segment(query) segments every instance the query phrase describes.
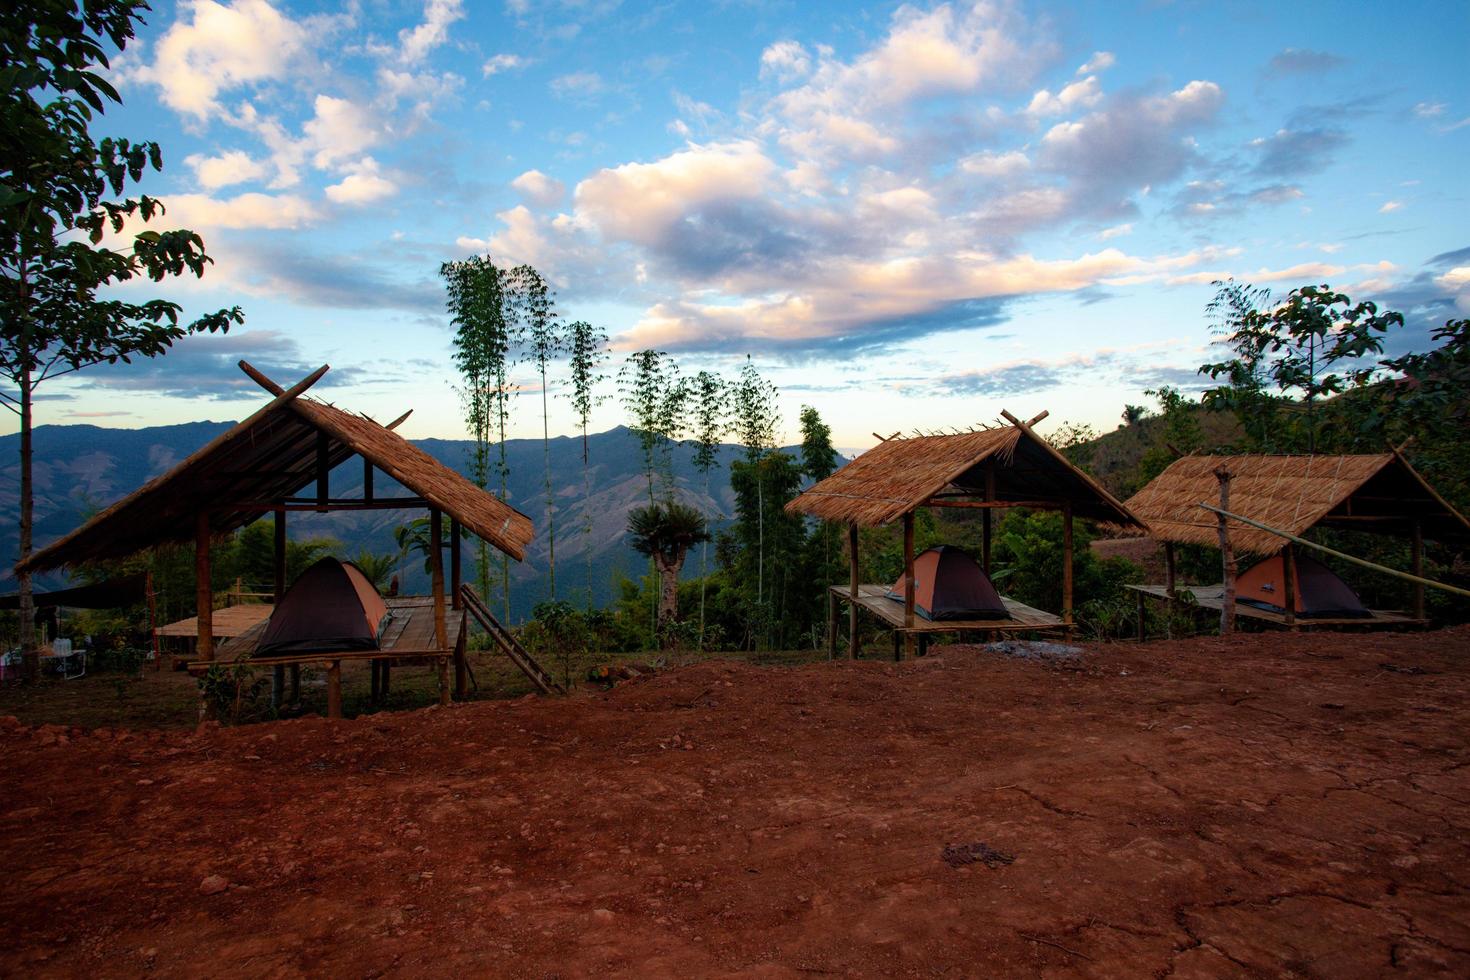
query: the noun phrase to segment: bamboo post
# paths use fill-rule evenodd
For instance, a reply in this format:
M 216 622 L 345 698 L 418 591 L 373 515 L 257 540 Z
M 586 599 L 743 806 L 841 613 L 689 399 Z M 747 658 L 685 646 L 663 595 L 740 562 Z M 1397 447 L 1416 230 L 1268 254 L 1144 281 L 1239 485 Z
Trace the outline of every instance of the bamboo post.
M 370 502 L 374 497 L 374 467 L 370 459 L 364 456 L 363 458 L 364 473 L 363 482 L 363 499 Z
M 278 608 L 284 595 L 286 587 L 287 541 L 287 515 L 284 509 L 274 512 L 273 519 L 273 607 Z M 272 669 L 272 690 L 271 699 L 273 708 L 280 708 L 285 680 L 285 667 L 278 665 Z
M 1282 551 L 1283 603 L 1285 622 L 1288 627 L 1294 630 L 1296 626 L 1296 599 L 1298 587 L 1294 545 L 1288 543 Z
M 1135 593 L 1136 598 L 1137 628 L 1137 641 L 1144 642 L 1146 638 L 1146 611 L 1145 594 L 1140 590 Z
M 441 652 L 448 648 L 446 603 L 442 546 L 443 518 L 439 508 L 430 508 L 430 537 L 429 548 L 431 583 L 433 597 L 436 646 Z M 441 656 L 439 663 L 440 703 L 447 704 L 449 699 L 448 658 Z
M 1166 578 L 1165 583 L 1165 639 L 1172 639 L 1174 602 L 1177 591 L 1176 563 L 1175 547 L 1173 541 L 1164 541 L 1164 550 Z
M 1423 574 L 1423 544 L 1422 521 L 1415 519 L 1412 526 L 1411 553 L 1411 572 L 1414 576 L 1422 578 Z M 1414 618 L 1422 620 L 1426 618 L 1425 588 L 1422 583 L 1416 582 L 1413 586 L 1413 593 L 1412 606 Z
M 848 655 L 849 659 L 856 659 L 858 652 L 858 623 L 859 569 L 859 541 L 857 522 L 849 522 L 849 533 L 850 573 Z
M 460 620 L 454 648 L 455 682 L 455 698 L 463 700 L 468 696 L 467 633 L 466 614 L 461 612 Z
M 1230 634 L 1233 630 L 1235 621 L 1235 584 L 1236 564 L 1228 532 L 1226 519 L 1222 514 L 1217 516 L 1217 535 L 1222 557 L 1222 566 L 1224 586 L 1220 625 L 1221 636 Z M 1229 511 L 1229 495 L 1231 475 L 1227 468 L 1220 466 L 1213 471 L 1219 481 L 1221 504 L 1221 510 Z
M 905 631 L 903 639 L 903 653 L 911 658 L 914 653 L 914 635 L 912 631 L 915 624 L 914 535 L 914 515 L 912 510 L 903 515 L 904 572 L 905 576 L 904 605 L 904 619 Z
M 828 601 L 827 616 L 828 620 L 827 627 L 827 651 L 829 660 L 835 659 L 837 644 L 838 614 L 838 601 L 836 592 L 829 587 L 827 597 Z
M 992 509 L 987 507 L 982 512 L 982 568 L 988 578 L 991 573 L 992 529 Z M 994 503 L 996 492 L 994 458 L 986 460 L 985 483 L 985 502 Z
M 451 518 L 450 525 L 450 593 L 451 609 L 460 610 L 462 606 L 460 591 L 462 580 L 461 541 L 461 526 L 457 518 Z
M 151 568 L 146 574 L 145 583 L 149 620 L 151 646 L 155 671 L 161 670 L 161 656 L 160 645 L 157 630 L 157 617 L 156 596 Z
M 335 660 L 330 662 L 327 673 L 327 718 L 332 719 L 340 719 L 342 715 L 341 668 L 341 660 Z
M 196 655 L 199 659 L 211 662 L 214 658 L 214 641 L 212 629 L 212 599 L 210 554 L 211 536 L 208 512 L 201 510 L 196 517 L 196 554 L 195 559 L 197 627 Z
M 1063 504 L 1063 622 L 1066 636 L 1070 641 L 1074 628 L 1074 598 L 1073 567 L 1074 533 L 1072 507 L 1069 501 Z

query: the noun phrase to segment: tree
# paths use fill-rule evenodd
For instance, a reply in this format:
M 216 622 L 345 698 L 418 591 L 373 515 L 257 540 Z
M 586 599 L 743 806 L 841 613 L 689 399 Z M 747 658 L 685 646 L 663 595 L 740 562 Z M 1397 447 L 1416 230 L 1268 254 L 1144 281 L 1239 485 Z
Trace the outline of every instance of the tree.
M 802 405 L 799 416 L 803 438 L 801 449 L 804 472 L 814 481 L 820 481 L 831 475 L 837 468 L 838 455 L 831 441 L 831 429 L 822 420 L 817 410 L 813 406 Z
M 471 477 L 482 490 L 489 485 L 491 434 L 496 435 L 499 449 L 495 470 L 499 476 L 499 498 L 506 501 L 508 472 L 505 443 L 509 412 L 511 352 L 519 340 L 518 324 L 508 306 L 506 274 L 487 257 L 473 256 L 459 262 L 444 262 L 439 272 L 446 282 L 448 310 L 456 330 L 453 341 L 455 362 L 464 381 L 461 391 L 467 429 L 472 436 Z M 490 557 L 487 543 L 479 541 L 476 565 L 481 593 L 488 598 Z M 502 579 L 506 618 L 510 617 L 510 580 L 508 556 L 502 556 Z
M 592 603 L 592 516 L 590 507 L 591 487 L 588 430 L 592 410 L 601 399 L 596 393 L 596 386 L 602 379 L 601 370 L 606 361 L 608 340 L 606 333 L 585 321 L 575 321 L 566 327 L 566 345 L 569 363 L 571 387 L 568 397 L 576 414 L 581 435 L 584 493 L 583 529 L 587 570 L 588 608 Z
M 709 539 L 707 522 L 697 509 L 672 500 L 633 509 L 629 514 L 627 527 L 635 550 L 650 557 L 656 566 L 661 582 L 658 607 L 657 626 L 660 635 L 666 636 L 669 627 L 677 621 L 677 591 L 678 577 L 690 548 L 695 544 Z
M 1317 434 L 1316 403 L 1319 398 L 1368 384 L 1379 366 L 1368 358 L 1383 352 L 1383 336 L 1391 326 L 1402 326 L 1404 317 L 1393 311 L 1380 312 L 1373 302 L 1354 303 L 1346 294 L 1332 291 L 1331 286 L 1305 286 L 1292 290 L 1283 302 L 1272 305 L 1268 292 L 1229 282 L 1222 284 L 1210 309 L 1221 317 L 1225 343 L 1235 352 L 1233 358 L 1200 366 L 1199 371 L 1214 380 L 1225 378 L 1227 383 L 1206 393 L 1207 404 L 1253 404 L 1261 395 L 1268 379 L 1284 397 L 1298 392 L 1306 405 L 1305 439 L 1307 453 L 1316 451 Z
M 547 364 L 562 350 L 564 343 L 559 328 L 559 316 L 554 307 L 554 296 L 541 275 L 531 265 L 520 265 L 511 272 L 519 316 L 524 323 L 527 341 L 526 352 L 539 371 L 543 414 L 543 446 L 545 511 L 548 545 L 550 600 L 556 601 L 555 506 L 549 449 L 549 421 L 547 379 Z
M 709 371 L 700 371 L 689 383 L 691 435 L 694 447 L 693 462 L 696 469 L 703 477 L 705 498 L 710 497 L 710 474 L 719 461 L 720 440 L 728 424 L 729 399 L 727 383 L 718 375 Z M 706 538 L 701 549 L 700 566 L 700 640 L 703 645 L 706 627 L 705 614 L 707 585 L 709 538 Z
M 623 404 L 629 413 L 643 453 L 650 503 L 656 503 L 655 476 L 665 463 L 665 496 L 672 496 L 673 478 L 669 453 L 672 438 L 680 430 L 687 389 L 681 382 L 678 366 L 664 351 L 642 350 L 627 356 L 618 377 Z
M 211 260 L 199 235 L 189 230 L 133 230 L 165 213 L 161 202 L 147 196 L 116 200 L 148 170 L 162 170 L 162 151 L 156 142 L 93 137 L 89 127 L 120 95 L 96 70 L 109 67 L 108 46 L 124 51 L 148 7 L 142 0 L 98 0 L 81 5 L 50 0 L 14 0 L 0 23 L 0 73 L 5 96 L 0 101 L 0 306 L 3 310 L 4 337 L 0 344 L 0 369 L 18 390 L 0 397 L 20 418 L 20 559 L 31 554 L 33 529 L 32 436 L 35 389 L 45 381 L 95 365 L 162 355 L 178 340 L 192 333 L 223 331 L 244 320 L 239 308 L 223 309 L 182 325 L 180 305 L 160 298 L 139 303 L 97 298 L 100 290 L 143 277 L 155 282 L 189 273 L 200 277 Z M 20 636 L 29 675 L 37 667 L 31 575 L 19 574 Z M 125 249 L 102 246 L 107 231 L 131 238 Z
M 758 465 L 774 448 L 777 407 L 777 392 L 774 384 L 760 376 L 748 355 L 732 391 L 731 400 L 733 430 L 745 452 L 746 462 L 750 465 L 756 489 L 757 547 L 757 606 L 765 601 L 765 539 L 764 470 Z
M 360 549 L 353 562 L 373 586 L 381 593 L 387 588 L 399 561 L 399 556 L 394 554 L 376 554 L 364 547 Z
M 1122 415 L 1123 423 L 1125 427 L 1131 427 L 1136 425 L 1150 414 L 1146 406 L 1135 405 L 1126 403 Z

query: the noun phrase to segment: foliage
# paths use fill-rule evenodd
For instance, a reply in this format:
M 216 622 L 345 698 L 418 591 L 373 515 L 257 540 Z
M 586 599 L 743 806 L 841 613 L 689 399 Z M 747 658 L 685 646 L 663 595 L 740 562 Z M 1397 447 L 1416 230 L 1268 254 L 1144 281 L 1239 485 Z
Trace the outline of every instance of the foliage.
M 592 615 L 577 608 L 567 601 L 551 600 L 533 606 L 532 619 L 520 628 L 519 639 L 534 656 L 556 663 L 562 668 L 563 684 L 570 689 L 572 685 L 572 665 L 590 650 L 597 635 L 593 628 Z
M 837 469 L 838 455 L 831 441 L 831 429 L 821 418 L 816 408 L 808 405 L 802 405 L 799 416 L 802 433 L 801 455 L 804 473 L 815 482 L 825 479 Z
M 677 596 L 678 577 L 690 548 L 695 544 L 709 540 L 708 526 L 704 515 L 694 508 L 672 500 L 633 509 L 629 514 L 627 526 L 633 549 L 652 558 L 661 579 L 661 596 L 658 611 L 657 626 L 661 633 L 678 619 Z
M 1018 509 L 1006 512 L 999 525 L 992 550 L 992 578 L 1004 594 L 1033 607 L 1052 610 L 1063 609 L 1063 516 L 1055 512 Z M 1078 609 L 1095 600 L 1111 600 L 1121 594 L 1120 586 L 1137 574 L 1137 567 L 1120 559 L 1099 560 L 1089 546 L 1092 536 L 1083 522 L 1074 524 L 1073 585 L 1074 608 Z
M 673 482 L 671 451 L 673 438 L 681 429 L 688 390 L 680 377 L 678 365 L 663 351 L 641 350 L 627 356 L 618 376 L 619 389 L 624 406 L 631 417 L 643 453 L 650 503 L 656 502 L 655 476 L 663 476 L 663 496 L 672 496 Z
M 521 265 L 512 270 L 510 277 L 515 293 L 515 303 L 520 321 L 524 323 L 527 342 L 526 352 L 539 371 L 543 417 L 543 445 L 545 512 L 549 562 L 549 592 L 552 599 L 556 599 L 555 502 L 551 475 L 547 373 L 547 365 L 565 346 L 559 324 L 559 317 L 554 304 L 554 296 L 543 277 L 531 265 Z
M 391 554 L 376 554 L 363 547 L 352 561 L 373 586 L 381 593 L 386 592 L 393 574 L 400 560 L 399 555 Z
M 1269 430 L 1258 428 L 1258 435 L 1272 441 L 1281 438 L 1284 448 L 1316 452 L 1318 425 L 1317 400 L 1368 384 L 1379 365 L 1370 358 L 1383 352 L 1383 336 L 1392 327 L 1403 325 L 1403 317 L 1394 311 L 1381 312 L 1373 302 L 1356 302 L 1326 285 L 1300 287 L 1291 291 L 1283 302 L 1272 304 L 1269 293 L 1231 282 L 1221 283 L 1211 309 L 1221 320 L 1224 343 L 1234 352 L 1233 358 L 1200 366 L 1200 372 L 1225 383 L 1207 392 L 1207 403 L 1232 407 L 1245 407 L 1275 423 Z M 1297 392 L 1305 402 L 1305 419 L 1262 411 L 1278 403 L 1266 398 L 1268 383 L 1283 400 Z
M 259 707 L 268 692 L 270 680 L 258 674 L 247 658 L 228 664 L 212 664 L 198 679 L 198 688 L 207 713 L 216 719 L 237 723 L 246 712 Z
M 807 527 L 802 517 L 785 512 L 785 505 L 798 494 L 805 475 L 797 458 L 787 453 L 771 451 L 755 459 L 735 460 L 731 465 L 731 485 L 735 499 L 736 519 L 731 528 L 731 569 L 746 604 L 751 639 L 756 645 L 771 649 L 783 649 L 811 630 L 812 620 L 824 598 L 824 586 L 817 578 L 818 572 L 807 565 Z
M 729 386 L 719 375 L 709 371 L 701 371 L 690 380 L 688 387 L 690 434 L 694 447 L 693 464 L 703 477 L 705 498 L 710 498 L 710 479 L 712 471 L 719 461 L 720 441 L 728 426 L 729 404 Z M 709 540 L 707 537 L 701 546 L 700 573 L 699 636 L 702 643 L 705 638 Z
M 494 468 L 499 477 L 499 497 L 505 501 L 508 472 L 505 443 L 512 389 L 509 373 L 513 364 L 512 353 L 522 336 L 510 295 L 509 274 L 501 270 L 486 256 L 472 256 L 458 262 L 444 262 L 439 272 L 446 282 L 448 311 L 456 331 L 453 341 L 455 363 L 464 383 L 460 390 L 467 428 L 473 442 L 470 466 L 472 480 L 481 488 L 488 487 L 491 467 L 490 442 L 492 433 L 497 437 L 498 453 Z M 476 553 L 477 578 L 482 596 L 490 596 L 490 557 L 487 543 L 480 541 Z M 502 581 L 507 620 L 509 616 L 510 590 L 508 556 L 502 563 Z
M 588 607 L 592 604 L 593 553 L 591 538 L 593 527 L 593 517 L 590 506 L 591 492 L 591 478 L 588 435 L 589 423 L 593 409 L 601 400 L 596 391 L 607 356 L 608 337 L 605 332 L 585 321 L 574 321 L 566 327 L 566 346 L 571 386 L 567 394 L 577 418 L 582 444 L 583 488 L 583 524 L 584 551 L 587 563 Z
M 31 466 L 32 408 L 35 388 L 49 379 L 101 364 L 163 355 L 177 340 L 195 332 L 223 332 L 244 320 L 239 308 L 222 309 L 182 325 L 179 304 L 160 299 L 131 303 L 107 292 L 119 284 L 144 278 L 156 282 L 190 273 L 200 277 L 211 262 L 198 233 L 182 229 L 161 232 L 137 228 L 164 214 L 163 204 L 149 196 L 110 200 L 141 180 L 147 170 L 162 170 L 162 152 L 156 142 L 94 137 L 89 127 L 120 96 L 98 70 L 109 68 L 108 47 L 124 51 L 148 7 L 140 0 L 98 0 L 81 5 L 43 0 L 15 0 L 0 21 L 0 69 L 4 95 L 0 103 L 0 314 L 5 323 L 0 348 L 0 372 L 17 387 L 17 394 L 0 393 L 0 401 L 20 417 L 20 557 L 30 554 L 34 507 Z M 28 673 L 34 665 L 30 574 L 19 575 L 22 645 L 27 651 Z M 101 245 L 107 232 L 129 241 L 121 248 Z
M 1092 462 L 1092 454 L 1098 434 L 1091 425 L 1064 421 L 1056 430 L 1047 437 L 1047 442 L 1061 453 L 1073 464 L 1084 469 L 1089 469 Z
M 1198 406 L 1176 389 L 1169 386 L 1162 386 L 1157 389 L 1150 389 L 1145 393 L 1157 399 L 1163 424 L 1161 439 L 1144 453 L 1139 464 L 1138 486 L 1143 485 L 1163 471 L 1176 459 L 1202 447 L 1202 430 L 1198 414 Z

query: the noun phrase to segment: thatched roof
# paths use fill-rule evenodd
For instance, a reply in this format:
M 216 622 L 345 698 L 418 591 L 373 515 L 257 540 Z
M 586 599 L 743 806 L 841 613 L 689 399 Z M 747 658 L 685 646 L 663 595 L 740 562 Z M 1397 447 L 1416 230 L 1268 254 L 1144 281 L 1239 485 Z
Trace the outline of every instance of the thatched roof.
M 1385 533 L 1404 533 L 1414 519 L 1419 519 L 1426 537 L 1452 540 L 1470 537 L 1470 523 L 1451 506 L 1397 452 L 1371 455 L 1305 456 L 1262 455 L 1182 457 L 1126 502 L 1158 540 L 1214 546 L 1218 543 L 1216 515 L 1198 506 L 1201 502 L 1219 506 L 1219 483 L 1214 471 L 1223 465 L 1231 472 L 1230 511 L 1298 536 L 1315 526 L 1341 527 Z M 1285 539 L 1234 521 L 1228 525 L 1233 548 L 1256 554 L 1273 554 L 1282 548 Z
M 197 514 L 208 511 L 211 532 L 221 536 L 249 524 L 270 511 L 269 503 L 296 496 L 318 479 L 318 442 L 324 438 L 328 468 L 360 455 L 411 492 L 513 558 L 521 560 L 534 532 L 531 520 L 374 420 L 299 396 L 325 369 L 288 391 L 280 391 L 271 402 L 163 474 L 101 512 L 69 534 L 32 554 L 17 570 L 37 571 L 129 556 L 148 547 L 194 540 Z
M 955 434 L 889 439 L 862 454 L 828 478 L 814 485 L 788 504 L 786 510 L 828 520 L 871 526 L 884 525 L 919 507 L 939 494 L 984 496 L 987 467 L 994 467 L 995 500 L 1070 503 L 1075 515 L 1131 526 L 1142 526 L 1123 504 L 1020 422 L 1010 425 Z

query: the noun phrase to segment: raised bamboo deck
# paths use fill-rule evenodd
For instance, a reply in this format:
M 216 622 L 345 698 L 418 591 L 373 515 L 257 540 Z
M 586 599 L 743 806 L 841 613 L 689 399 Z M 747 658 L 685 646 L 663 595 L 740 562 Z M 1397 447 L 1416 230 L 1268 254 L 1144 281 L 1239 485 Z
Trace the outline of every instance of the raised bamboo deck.
M 932 621 L 916 615 L 913 627 L 906 626 L 904 620 L 904 602 L 887 597 L 888 586 L 873 584 L 859 585 L 857 605 L 872 613 L 897 632 L 923 634 L 980 631 L 1008 632 L 1064 629 L 1064 624 L 1060 617 L 1028 606 L 1015 600 L 1002 596 L 1002 600 L 1009 615 L 1004 619 L 950 620 Z M 832 585 L 828 591 L 840 602 L 850 602 L 850 585 Z
M 1393 610 L 1369 610 L 1372 617 L 1297 617 L 1290 622 L 1284 614 L 1237 602 L 1235 608 L 1236 617 L 1253 620 L 1284 629 L 1342 628 L 1379 629 L 1397 629 L 1420 628 L 1428 625 L 1429 620 L 1416 618 L 1405 612 Z M 1220 612 L 1224 605 L 1224 584 L 1207 585 L 1177 586 L 1175 602 L 1185 593 L 1192 594 L 1197 607 Z M 1128 585 L 1127 588 L 1137 593 L 1140 607 L 1146 598 L 1169 600 L 1165 585 Z
M 395 596 L 384 600 L 392 616 L 380 639 L 379 649 L 374 650 L 291 653 L 279 656 L 254 658 L 253 654 L 267 626 L 267 620 L 262 620 L 243 632 L 227 640 L 219 648 L 213 663 L 225 663 L 250 658 L 252 663 L 262 665 L 319 662 L 350 659 L 412 659 L 450 655 L 451 651 L 437 649 L 434 620 L 433 598 L 429 596 Z
M 239 605 L 213 610 L 211 621 L 211 632 L 214 637 L 224 639 L 235 638 L 264 623 L 272 613 L 273 605 L 269 603 L 252 603 Z M 196 639 L 198 634 L 198 617 L 194 616 L 158 627 L 157 634 L 160 638 Z

